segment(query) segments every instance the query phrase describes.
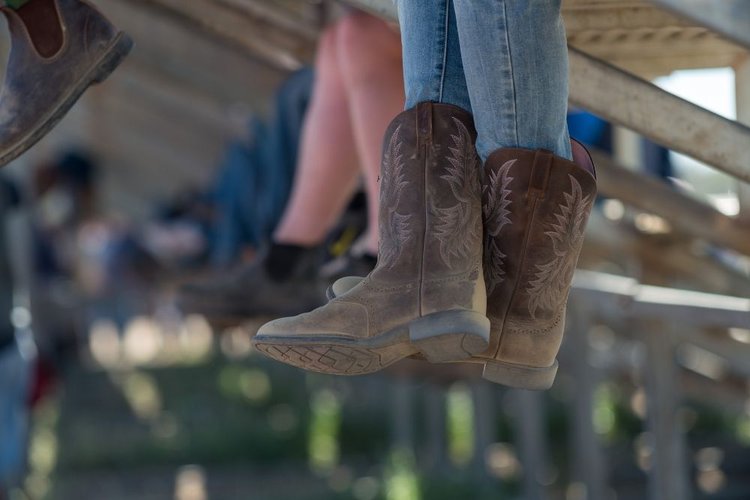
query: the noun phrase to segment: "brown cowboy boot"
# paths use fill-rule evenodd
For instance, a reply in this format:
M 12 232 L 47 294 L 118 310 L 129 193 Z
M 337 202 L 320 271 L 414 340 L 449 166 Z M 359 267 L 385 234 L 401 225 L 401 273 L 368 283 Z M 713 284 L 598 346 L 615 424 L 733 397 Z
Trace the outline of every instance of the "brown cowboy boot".
M 592 160 L 583 146 L 574 141 L 574 162 L 558 157 L 547 151 L 506 148 L 494 152 L 487 160 L 483 196 L 483 206 L 485 229 L 485 272 L 488 300 L 488 316 L 492 323 L 490 348 L 478 358 L 485 360 L 484 378 L 497 383 L 525 389 L 547 389 L 553 384 L 558 365 L 556 359 L 563 336 L 567 300 L 578 258 L 583 243 L 586 224 L 596 196 L 596 178 Z
M 480 181 L 481 170 L 474 146 L 475 134 L 470 114 L 454 106 L 430 103 L 421 103 L 396 117 L 386 133 L 382 171 L 380 222 L 380 250 L 376 269 L 349 291 L 310 313 L 271 322 L 262 327 L 254 339 L 255 348 L 272 358 L 304 369 L 331 374 L 352 375 L 375 372 L 409 355 L 421 353 L 430 361 L 460 360 L 485 351 L 488 345 L 489 322 L 485 315 L 486 299 L 482 268 L 482 235 Z
M 11 38 L 11 50 L 4 83 L 0 96 L 0 166 L 4 166 L 27 150 L 53 128 L 91 84 L 103 81 L 120 63 L 132 48 L 132 42 L 126 34 L 115 29 L 94 7 L 80 0 L 31 0 L 18 10 L 0 8 L 8 19 Z
M 563 335 L 567 297 L 583 241 L 585 227 L 596 193 L 595 169 L 589 154 L 579 142 L 573 140 L 574 163 L 546 152 L 518 149 L 501 149 L 492 154 L 487 161 L 483 191 L 483 214 L 485 234 L 484 267 L 488 301 L 487 314 L 491 322 L 490 347 L 484 352 L 465 361 L 484 364 L 483 377 L 496 383 L 527 389 L 547 389 L 552 385 L 557 371 L 556 357 Z M 329 299 L 343 295 L 363 278 L 347 277 L 339 280 L 329 288 L 327 294 Z

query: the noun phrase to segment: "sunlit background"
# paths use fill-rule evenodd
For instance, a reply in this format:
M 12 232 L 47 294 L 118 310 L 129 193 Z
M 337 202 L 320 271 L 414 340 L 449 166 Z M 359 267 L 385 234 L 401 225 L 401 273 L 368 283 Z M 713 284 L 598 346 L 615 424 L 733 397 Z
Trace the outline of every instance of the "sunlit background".
M 647 498 L 656 447 L 665 441 L 649 432 L 648 378 L 665 373 L 653 367 L 669 364 L 680 391 L 675 426 L 685 432 L 683 462 L 695 499 L 750 499 L 750 372 L 742 357 L 750 347 L 750 330 L 735 325 L 708 332 L 717 343 L 707 345 L 696 335 L 656 362 L 646 351 L 653 348 L 643 333 L 684 327 L 674 320 L 655 325 L 612 319 L 609 310 L 623 303 L 587 309 L 586 299 L 573 297 L 583 313 L 569 316 L 570 331 L 560 356 L 561 369 L 554 387 L 545 394 L 511 390 L 481 381 L 478 367 L 438 366 L 409 359 L 380 374 L 345 379 L 307 373 L 268 360 L 252 349 L 251 338 L 263 318 L 229 330 L 215 327 L 200 315 L 185 315 L 175 306 L 175 288 L 202 271 L 189 260 L 203 243 L 189 227 L 157 225 L 155 212 L 210 182 L 230 140 L 248 136 L 247 121 L 268 115 L 272 94 L 296 62 L 280 55 L 275 67 L 258 61 L 208 27 L 183 22 L 157 9 L 139 9 L 154 2 L 97 1 L 143 44 L 113 81 L 91 91 L 51 136 L 6 171 L 23 186 L 33 182 L 33 172 L 71 149 L 89 151 L 102 165 L 97 191 L 100 212 L 95 220 L 59 236 L 72 264 L 69 274 L 30 287 L 18 286 L 11 315 L 24 358 L 30 362 L 53 344 L 54 361 L 34 367 L 39 387 L 31 413 L 27 465 L 8 500 L 231 500 L 381 500 L 528 499 L 603 500 Z M 604 196 L 596 208 L 581 268 L 643 280 L 652 285 L 743 297 L 750 297 L 750 264 L 745 257 L 679 231 L 665 218 Z M 659 87 L 727 118 L 736 120 L 735 71 L 728 68 L 677 71 L 653 80 Z M 737 180 L 683 155 L 668 152 L 673 170 L 663 181 L 731 217 L 740 213 Z M 6 217 L 11 254 L 29 258 L 32 221 L 50 224 L 67 209 L 64 199 L 33 200 L 34 209 Z M 611 154 L 632 171 L 642 171 L 642 137 L 621 127 L 611 127 Z M 164 260 L 134 257 L 131 268 L 113 270 L 106 258 L 113 246 L 129 244 L 131 235 Z M 285 25 L 319 22 L 318 2 L 277 1 L 293 15 Z M 641 298 L 656 306 L 677 300 L 665 289 L 649 288 Z M 729 309 L 746 303 L 689 294 L 697 304 L 718 300 Z M 21 284 L 31 282 L 21 264 L 14 269 Z M 353 239 L 344 230 L 332 246 Z M 601 480 L 601 490 L 592 492 L 586 482 Z M 309 59 L 313 46 L 300 49 Z

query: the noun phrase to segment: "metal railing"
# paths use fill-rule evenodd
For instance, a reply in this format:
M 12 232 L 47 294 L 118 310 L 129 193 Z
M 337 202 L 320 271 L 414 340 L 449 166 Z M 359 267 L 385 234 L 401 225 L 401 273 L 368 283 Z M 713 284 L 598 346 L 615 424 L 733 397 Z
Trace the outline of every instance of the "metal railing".
M 587 334 L 596 323 L 627 325 L 629 331 L 614 329 L 644 347 L 644 355 L 633 369 L 642 371 L 647 401 L 646 430 L 652 438 L 648 485 L 650 499 L 688 499 L 693 492 L 685 436 L 678 413 L 685 395 L 676 352 L 687 344 L 719 357 L 728 370 L 750 378 L 750 345 L 731 339 L 729 329 L 750 330 L 750 299 L 643 285 L 632 279 L 580 270 L 570 299 L 568 329 L 563 354 L 569 353 L 563 364 L 577 381 L 571 413 L 573 450 L 571 467 L 573 479 L 584 485 L 586 499 L 608 498 L 607 464 L 592 419 L 594 393 L 603 375 L 587 362 L 591 350 Z M 740 182 L 750 182 L 750 128 L 709 111 L 666 92 L 651 83 L 577 49 L 570 48 L 571 102 L 600 116 L 635 131 L 678 152 L 682 152 L 736 178 Z M 599 166 L 602 192 L 631 206 L 659 215 L 681 232 L 750 257 L 750 227 L 739 218 L 731 217 L 645 176 L 618 166 L 611 158 L 594 153 Z M 746 47 L 750 47 L 750 3 L 737 0 L 716 3 L 706 0 L 653 0 L 659 4 Z M 545 446 L 538 439 L 545 432 L 538 413 L 543 412 L 542 395 L 526 393 L 518 395 L 518 404 L 524 416 L 518 421 L 520 453 L 525 463 L 524 498 L 545 498 L 545 488 L 534 479 L 547 464 Z M 348 0 L 351 4 L 394 20 L 396 11 L 391 0 Z

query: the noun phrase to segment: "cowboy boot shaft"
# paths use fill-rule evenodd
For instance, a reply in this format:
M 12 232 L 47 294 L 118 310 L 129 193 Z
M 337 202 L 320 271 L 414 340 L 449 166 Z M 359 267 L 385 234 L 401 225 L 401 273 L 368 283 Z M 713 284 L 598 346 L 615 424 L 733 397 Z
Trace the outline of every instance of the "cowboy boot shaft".
M 259 350 L 280 361 L 315 371 L 347 375 L 371 373 L 401 359 L 418 353 L 433 362 L 457 361 L 481 353 L 487 348 L 490 326 L 485 314 L 486 296 L 481 263 L 482 242 L 481 237 L 480 167 L 474 147 L 475 134 L 470 114 L 458 107 L 427 102 L 405 111 L 396 117 L 386 132 L 381 172 L 380 243 L 378 262 L 372 273 L 322 307 L 299 316 L 277 320 L 263 326 L 253 341 Z
M 474 145 L 476 135 L 470 113 L 454 106 L 431 103 L 422 103 L 398 116 L 390 126 L 386 135 L 383 158 L 380 218 L 381 243 L 378 267 L 372 277 L 375 281 L 392 284 L 416 280 L 416 311 L 420 316 L 451 309 L 484 310 L 485 295 L 481 265 L 482 243 L 481 198 L 481 166 Z
M 488 356 L 498 360 L 534 367 L 549 367 L 553 365 L 563 336 L 567 298 L 583 242 L 585 228 L 596 194 L 596 179 L 586 168 L 547 152 L 508 148 L 496 151 L 488 158 L 484 185 L 483 204 L 485 227 L 485 271 L 488 295 L 488 316 L 493 324 Z
M 414 110 L 407 110 L 395 117 L 386 130 L 383 143 L 380 177 L 379 238 L 378 259 L 371 278 L 385 285 L 398 285 L 419 280 L 421 268 L 421 250 L 425 228 L 423 168 L 424 158 L 417 145 L 419 136 L 416 126 L 416 120 Z

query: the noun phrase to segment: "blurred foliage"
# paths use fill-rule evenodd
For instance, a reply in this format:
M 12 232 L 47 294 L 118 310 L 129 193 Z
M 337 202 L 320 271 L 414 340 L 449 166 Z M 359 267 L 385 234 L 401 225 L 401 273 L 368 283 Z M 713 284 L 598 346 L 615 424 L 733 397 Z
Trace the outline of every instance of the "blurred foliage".
M 498 404 L 491 424 L 496 434 L 496 444 L 484 454 L 476 449 L 474 387 L 462 383 L 437 390 L 445 410 L 445 457 L 434 456 L 435 446 L 424 422 L 435 407 L 418 402 L 412 416 L 413 449 L 394 449 L 394 380 L 386 376 L 339 378 L 305 373 L 256 356 L 228 359 L 216 353 L 202 362 L 157 367 L 103 370 L 72 364 L 65 375 L 64 391 L 37 410 L 30 454 L 31 471 L 26 488 L 36 499 L 67 500 L 146 498 L 138 488 L 164 491 L 147 498 L 174 498 L 175 475 L 188 464 L 199 464 L 212 500 L 244 499 L 251 490 L 253 499 L 336 500 L 433 500 L 518 498 L 523 470 L 514 442 L 515 392 L 495 387 Z M 603 446 L 618 473 L 611 480 L 645 482 L 638 447 L 644 440 L 642 389 L 627 379 L 600 383 L 595 392 L 592 419 Z M 570 398 L 575 386 L 562 381 L 544 399 L 545 425 L 551 465 L 543 480 L 562 495 L 569 481 L 571 445 Z M 684 416 L 689 439 L 703 447 L 726 441 L 750 444 L 750 419 L 744 415 L 728 415 L 709 406 L 687 405 Z M 116 489 L 101 495 L 89 492 L 92 480 Z M 427 398 L 429 391 L 412 388 L 409 397 Z

